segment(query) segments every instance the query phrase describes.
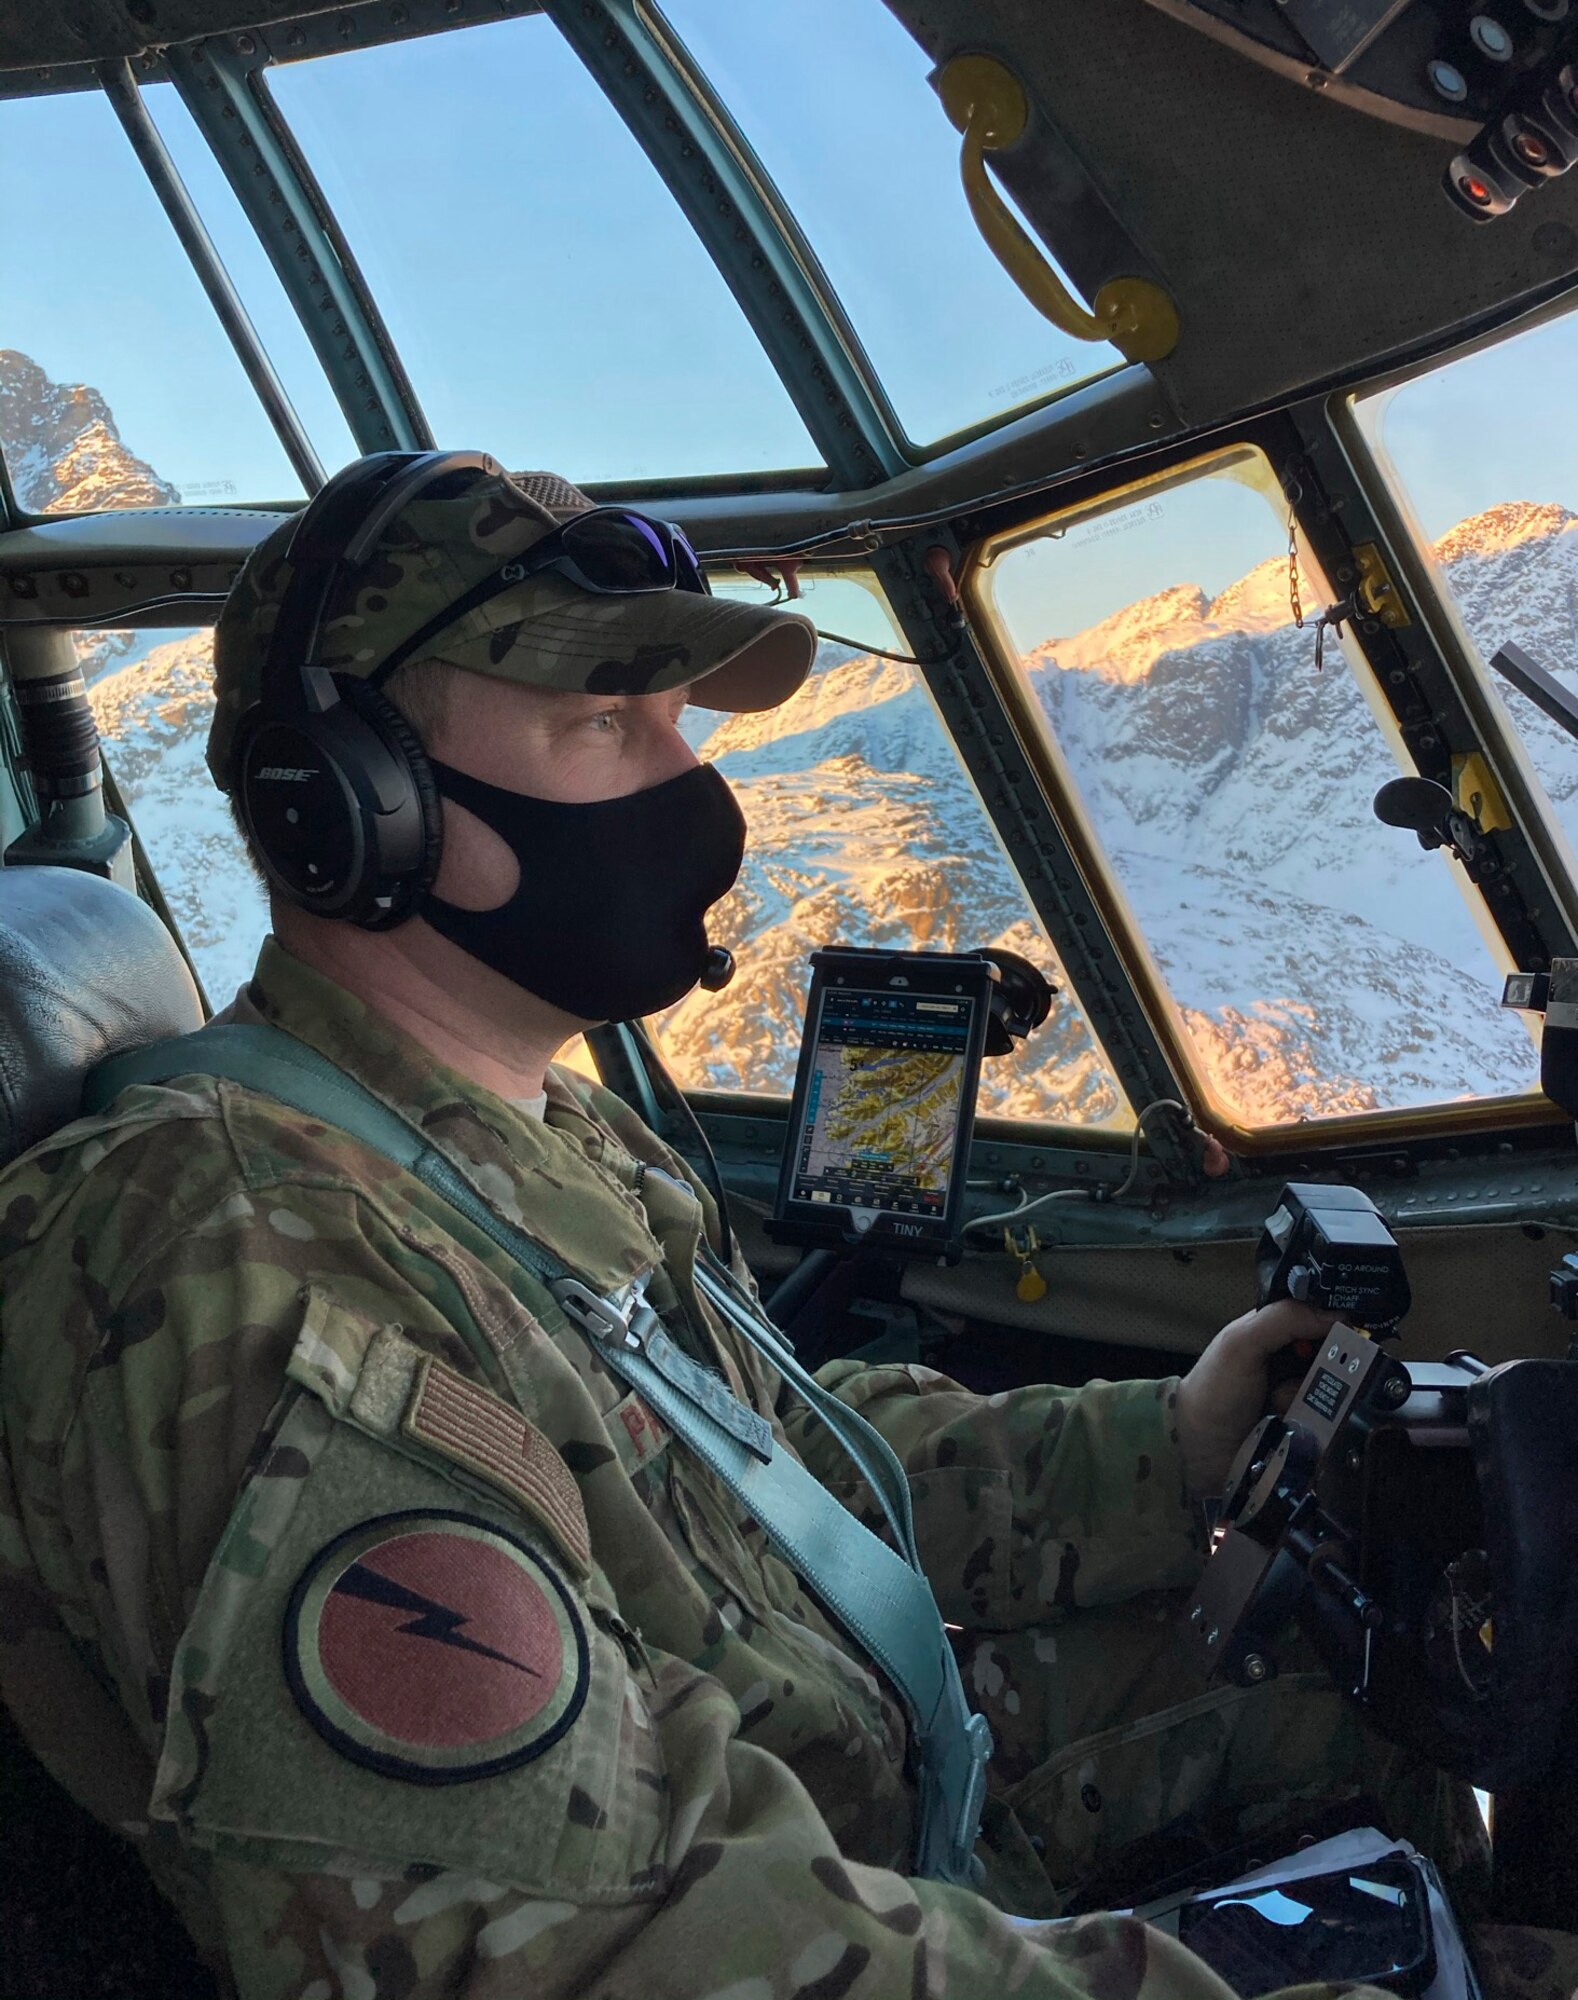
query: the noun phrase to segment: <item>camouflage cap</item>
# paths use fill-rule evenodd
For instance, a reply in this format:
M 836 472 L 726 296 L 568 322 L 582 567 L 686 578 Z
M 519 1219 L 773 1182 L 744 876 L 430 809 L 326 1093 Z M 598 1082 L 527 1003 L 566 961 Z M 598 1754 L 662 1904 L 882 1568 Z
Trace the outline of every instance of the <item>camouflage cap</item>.
M 676 589 L 619 596 L 592 594 L 550 571 L 508 588 L 438 632 L 420 654 L 462 669 L 533 686 L 607 694 L 645 694 L 705 682 L 694 697 L 703 707 L 756 712 L 778 706 L 802 685 L 814 658 L 817 635 L 809 619 L 773 608 Z M 551 473 L 506 474 L 461 471 L 424 489 L 393 518 L 366 561 L 344 573 L 324 610 L 316 661 L 336 673 L 371 678 L 408 637 L 563 521 L 596 505 L 571 483 Z M 240 718 L 262 698 L 269 643 L 292 572 L 288 549 L 297 523 L 293 519 L 272 532 L 251 554 L 218 618 L 214 648 L 216 705 L 206 757 L 215 782 L 228 791 L 233 743 Z

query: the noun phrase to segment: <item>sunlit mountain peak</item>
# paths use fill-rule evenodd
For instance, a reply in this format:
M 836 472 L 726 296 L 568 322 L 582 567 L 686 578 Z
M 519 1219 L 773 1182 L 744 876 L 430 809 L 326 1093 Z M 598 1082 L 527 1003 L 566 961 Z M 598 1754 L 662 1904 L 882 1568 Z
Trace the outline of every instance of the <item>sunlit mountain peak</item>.
M 1146 677 L 1158 656 L 1197 642 L 1211 633 L 1210 608 L 1204 592 L 1195 583 L 1182 583 L 1132 603 L 1077 635 L 1047 640 L 1026 655 L 1026 665 L 1094 674 L 1105 680 L 1124 684 Z
M 90 385 L 56 383 L 31 357 L 16 350 L 0 349 L 0 438 L 16 498 L 23 507 L 37 513 L 178 503 L 180 491 L 125 447 L 105 398 Z
M 1264 561 L 1228 587 L 1210 605 L 1206 615 L 1212 624 L 1237 632 L 1272 632 L 1294 622 L 1287 557 L 1280 556 Z M 1300 601 L 1307 613 L 1318 596 L 1309 577 L 1300 573 Z
M 1563 533 L 1578 522 L 1578 514 L 1558 504 L 1515 501 L 1498 505 L 1462 520 L 1435 544 L 1436 559 L 1446 564 L 1473 557 L 1482 558 L 1504 554 L 1522 545 Z

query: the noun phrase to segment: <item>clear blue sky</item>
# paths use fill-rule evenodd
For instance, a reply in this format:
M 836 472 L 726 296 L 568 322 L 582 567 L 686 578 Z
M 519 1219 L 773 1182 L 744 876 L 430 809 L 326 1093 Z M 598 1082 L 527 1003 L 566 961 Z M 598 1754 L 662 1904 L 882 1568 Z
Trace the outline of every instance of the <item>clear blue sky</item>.
M 542 16 L 280 68 L 272 85 L 356 246 L 441 443 L 488 448 L 515 466 L 551 465 L 585 479 L 773 469 L 811 462 L 810 440 L 731 297 L 617 116 Z M 1032 312 L 985 251 L 969 220 L 957 180 L 957 140 L 926 81 L 927 60 L 878 0 L 670 0 L 669 14 L 751 137 L 818 250 L 910 433 L 923 442 L 1098 369 L 1110 356 L 1064 339 Z M 8 192 L 0 234 L 7 277 L 0 343 L 27 351 L 58 381 L 91 383 L 107 397 L 127 444 L 193 499 L 286 497 L 295 483 L 104 100 L 78 95 L 0 104 L 0 159 Z M 1432 534 L 1499 498 L 1578 499 L 1578 403 L 1568 394 L 1578 343 L 1570 326 L 1542 332 L 1396 398 L 1385 433 Z M 1068 632 L 1151 590 L 1190 580 L 1213 594 L 1272 550 L 1277 523 L 1237 492 L 1172 506 L 1139 536 L 1076 534 L 1020 584 L 1014 624 L 1026 636 Z M 172 91 L 149 94 L 162 127 L 326 462 L 350 456 L 349 436 L 271 272 Z

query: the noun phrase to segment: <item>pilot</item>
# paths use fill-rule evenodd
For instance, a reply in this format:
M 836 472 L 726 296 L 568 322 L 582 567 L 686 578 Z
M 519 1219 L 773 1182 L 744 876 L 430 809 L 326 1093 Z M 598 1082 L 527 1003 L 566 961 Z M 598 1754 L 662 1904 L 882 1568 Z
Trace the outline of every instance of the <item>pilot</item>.
M 702 1457 L 472 1218 L 338 1125 L 236 1081 L 198 1074 L 132 1089 L 25 1158 L 0 1183 L 0 1279 L 5 1307 L 0 1504 L 0 1685 L 43 1758 L 75 1793 L 129 1828 L 202 1947 L 248 2000 L 607 1995 L 830 2000 L 995 1993 L 1223 1998 L 1227 1988 L 1179 1945 L 1122 1916 L 1024 1926 L 1161 1872 L 1195 1844 L 1262 1835 L 1300 1802 L 1364 1795 L 1461 1878 L 1481 1859 L 1479 1823 L 1454 1787 L 1365 1733 L 1314 1675 L 1209 1691 L 1185 1663 L 1169 1622 L 1202 1557 L 1199 1509 L 1267 1401 L 1267 1355 L 1328 1322 L 1288 1301 L 1233 1321 L 1185 1378 L 975 1395 L 927 1368 L 831 1362 L 818 1379 L 887 1439 L 907 1473 L 921 1557 L 995 1751 L 971 1881 L 916 1873 L 917 1788 L 895 1690 Z M 546 475 L 511 480 L 482 464 L 430 479 L 326 589 L 312 645 L 429 792 L 431 884 L 349 922 L 313 913 L 297 829 L 316 765 L 262 764 L 244 823 L 274 872 L 273 933 L 227 1018 L 281 1027 L 392 1108 L 458 1175 L 474 1208 L 521 1231 L 602 1298 L 639 1279 L 663 1329 L 846 1505 L 849 1537 L 882 1516 L 827 1424 L 697 1286 L 719 1218 L 685 1163 L 608 1092 L 552 1059 L 586 1024 L 644 1016 L 681 998 L 705 965 L 704 915 L 735 881 L 746 833 L 738 805 L 680 727 L 685 703 L 747 713 L 787 701 L 811 669 L 816 634 L 800 615 L 710 597 L 682 540 Z M 288 523 L 253 554 L 218 620 L 210 770 L 230 790 L 247 733 L 302 665 L 270 642 L 292 572 Z

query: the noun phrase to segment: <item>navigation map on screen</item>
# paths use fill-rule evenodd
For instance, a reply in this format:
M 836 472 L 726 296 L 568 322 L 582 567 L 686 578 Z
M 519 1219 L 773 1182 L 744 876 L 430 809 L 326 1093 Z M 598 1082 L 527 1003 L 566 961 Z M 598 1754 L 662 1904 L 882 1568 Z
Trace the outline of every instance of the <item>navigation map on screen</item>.
M 824 991 L 820 1026 L 799 1138 L 793 1200 L 881 1209 L 921 1216 L 940 1216 L 945 1212 L 957 1138 L 963 1081 L 974 1003 L 929 993 L 906 995 L 830 987 Z

